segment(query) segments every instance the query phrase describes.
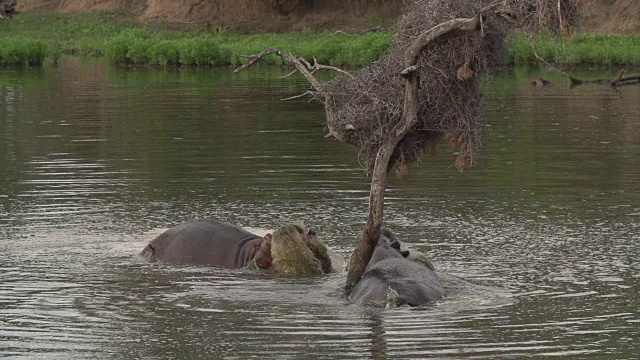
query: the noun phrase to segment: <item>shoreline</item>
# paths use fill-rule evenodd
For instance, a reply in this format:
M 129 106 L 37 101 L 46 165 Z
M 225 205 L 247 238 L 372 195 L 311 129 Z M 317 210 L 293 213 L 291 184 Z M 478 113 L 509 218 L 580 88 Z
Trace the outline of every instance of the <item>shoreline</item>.
M 243 35 L 230 33 L 223 29 L 203 30 L 197 27 L 186 26 L 180 30 L 170 30 L 164 25 L 146 25 L 123 19 L 116 13 L 63 14 L 53 12 L 20 14 L 8 21 L 0 21 L 0 66 L 22 65 L 40 66 L 49 61 L 55 63 L 64 54 L 91 57 L 106 57 L 113 64 L 151 65 L 176 67 L 185 66 L 206 66 L 239 65 L 246 62 L 244 55 L 256 54 L 268 48 L 276 48 L 310 59 L 316 58 L 319 63 L 341 67 L 358 68 L 375 61 L 385 54 L 393 41 L 394 34 L 385 31 L 346 33 L 341 31 L 317 33 L 309 29 L 298 32 L 279 34 L 272 33 Z M 548 34 L 538 34 L 536 46 L 540 55 L 546 60 L 559 66 L 594 65 L 615 66 L 640 64 L 640 34 L 615 35 L 587 34 L 583 33 L 571 37 L 558 39 Z M 505 64 L 539 64 L 526 36 L 517 35 L 508 40 L 508 52 Z M 280 57 L 269 57 L 266 62 L 275 65 L 282 65 Z

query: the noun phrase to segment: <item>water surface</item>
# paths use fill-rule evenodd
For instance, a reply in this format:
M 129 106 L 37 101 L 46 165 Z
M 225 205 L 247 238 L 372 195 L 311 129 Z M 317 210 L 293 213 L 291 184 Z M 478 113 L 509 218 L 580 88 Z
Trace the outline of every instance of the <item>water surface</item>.
M 444 143 L 439 158 L 428 158 L 405 179 L 390 179 L 386 213 L 387 225 L 415 248 L 432 256 L 452 295 L 449 300 L 421 309 L 384 310 L 350 305 L 341 296 L 344 273 L 311 280 L 276 279 L 268 275 L 229 270 L 149 264 L 135 256 L 162 229 L 192 218 L 215 218 L 250 227 L 269 228 L 299 218 L 312 225 L 335 252 L 347 257 L 366 219 L 369 182 L 352 147 L 324 138 L 322 105 L 303 99 L 279 101 L 307 90 L 307 83 L 301 78 L 280 79 L 289 69 L 261 67 L 233 76 L 230 69 L 189 69 L 115 68 L 96 61 L 80 62 L 71 58 L 55 69 L 0 69 L 0 357 L 37 359 L 318 358 L 334 359 L 389 358 L 517 358 L 551 356 L 578 358 L 634 358 L 640 350 L 639 310 L 640 272 L 640 87 L 583 86 L 570 89 L 561 76 L 544 73 L 553 83 L 547 88 L 534 88 L 529 82 L 541 72 L 529 69 L 504 70 L 485 80 L 488 122 L 486 148 L 479 168 L 461 175 L 454 169 L 452 152 Z M 583 70 L 581 77 L 609 75 L 605 70 Z

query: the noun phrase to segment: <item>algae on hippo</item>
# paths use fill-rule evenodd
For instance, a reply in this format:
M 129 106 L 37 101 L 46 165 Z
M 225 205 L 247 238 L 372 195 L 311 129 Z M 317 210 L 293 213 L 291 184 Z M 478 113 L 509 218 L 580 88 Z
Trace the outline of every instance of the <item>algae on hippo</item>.
M 327 248 L 318 238 L 314 230 L 305 228 L 304 224 L 300 222 L 295 224 L 289 224 L 282 226 L 274 232 L 271 250 L 274 261 L 274 270 L 279 274 L 291 276 L 310 276 L 319 275 L 332 272 L 332 262 Z

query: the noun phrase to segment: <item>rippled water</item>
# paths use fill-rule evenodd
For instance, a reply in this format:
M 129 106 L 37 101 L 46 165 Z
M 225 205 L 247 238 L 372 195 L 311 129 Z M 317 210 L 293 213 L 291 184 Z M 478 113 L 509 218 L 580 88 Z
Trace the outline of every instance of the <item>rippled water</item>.
M 0 69 L 0 357 L 47 359 L 301 358 L 516 358 L 546 356 L 578 358 L 635 358 L 640 351 L 640 259 L 640 88 L 632 85 L 615 90 L 598 85 L 569 89 L 560 76 L 544 74 L 553 81 L 549 88 L 533 88 L 528 82 L 539 75 L 538 70 L 508 69 L 486 80 L 488 129 L 487 144 L 480 168 L 461 175 L 454 169 L 452 153 L 443 145 L 441 157 L 428 159 L 405 179 L 392 179 L 388 194 L 387 225 L 415 247 L 433 257 L 451 295 L 447 301 L 424 308 L 384 310 L 349 305 L 341 295 L 344 273 L 311 280 L 280 279 L 241 271 L 148 264 L 135 255 L 161 230 L 195 217 L 217 218 L 250 227 L 267 228 L 298 218 L 312 224 L 337 253 L 347 257 L 366 219 L 368 182 L 351 147 L 324 138 L 322 106 L 303 99 L 279 101 L 308 89 L 303 79 L 280 79 L 287 69 L 262 68 L 232 76 L 229 69 L 184 69 L 114 68 L 99 62 L 69 60 L 54 68 L 40 70 Z M 605 71 L 583 71 L 583 77 L 604 75 Z

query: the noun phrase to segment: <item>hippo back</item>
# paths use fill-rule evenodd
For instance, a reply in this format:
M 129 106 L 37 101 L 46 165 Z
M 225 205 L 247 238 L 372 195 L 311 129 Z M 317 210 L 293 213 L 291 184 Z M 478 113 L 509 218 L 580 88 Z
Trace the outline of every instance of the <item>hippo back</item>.
M 180 264 L 213 266 L 229 268 L 240 268 L 249 264 L 261 242 L 262 238 L 239 227 L 223 222 L 211 220 L 193 220 L 167 230 L 156 238 L 142 251 L 141 255 L 153 260 Z
M 404 305 L 417 306 L 444 299 L 446 293 L 436 273 L 427 267 L 408 259 L 394 257 L 377 263 L 366 272 L 351 293 L 349 297 L 350 301 L 359 304 L 386 304 L 392 291 L 397 292 L 396 306 Z
M 363 276 L 349 295 L 349 300 L 357 304 L 386 304 L 392 296 L 396 306 L 404 305 L 417 306 L 444 299 L 446 293 L 436 273 L 429 267 L 406 258 L 410 254 L 400 251 L 398 241 L 394 234 L 385 228 L 383 233 Z

